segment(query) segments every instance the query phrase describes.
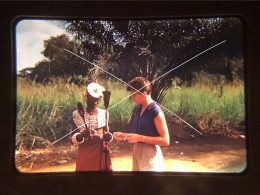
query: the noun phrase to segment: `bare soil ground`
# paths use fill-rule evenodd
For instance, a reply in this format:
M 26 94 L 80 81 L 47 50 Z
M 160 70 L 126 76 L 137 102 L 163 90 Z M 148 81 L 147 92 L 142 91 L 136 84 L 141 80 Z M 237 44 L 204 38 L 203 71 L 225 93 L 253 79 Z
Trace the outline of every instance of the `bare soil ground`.
M 165 171 L 168 172 L 222 172 L 220 173 L 233 172 L 238 173 L 242 171 L 246 168 L 246 142 L 244 136 L 229 137 L 221 135 L 215 135 L 213 136 L 209 136 L 197 139 L 179 139 L 171 140 L 170 146 L 166 147 L 162 147 L 165 163 Z M 72 172 L 75 170 L 76 148 L 73 144 L 66 144 L 44 149 L 35 149 L 31 151 L 22 150 L 16 153 L 15 161 L 17 170 L 24 173 L 39 172 Z M 126 142 L 120 142 L 112 141 L 109 145 L 111 152 L 113 171 L 131 171 L 132 167 L 132 147 L 133 145 Z

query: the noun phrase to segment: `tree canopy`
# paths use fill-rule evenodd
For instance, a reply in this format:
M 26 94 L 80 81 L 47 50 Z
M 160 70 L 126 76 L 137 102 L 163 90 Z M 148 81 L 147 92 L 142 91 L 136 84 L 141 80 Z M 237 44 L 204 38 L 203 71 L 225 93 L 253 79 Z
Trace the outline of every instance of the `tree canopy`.
M 126 82 L 136 76 L 142 76 L 153 82 L 153 92 L 152 96 L 155 101 L 161 102 L 167 89 L 172 85 L 173 78 L 177 77 L 183 82 L 191 82 L 195 72 L 202 70 L 212 74 L 219 74 L 224 75 L 227 80 L 231 81 L 236 78 L 243 79 L 243 66 L 241 66 L 241 60 L 243 60 L 243 38 L 243 22 L 238 18 L 233 17 L 223 18 L 216 17 L 214 18 L 174 19 L 152 20 L 128 20 L 124 19 L 110 20 L 67 20 L 67 31 L 73 35 L 75 39 L 70 41 L 66 35 L 61 35 L 56 37 L 52 37 L 44 42 L 44 49 L 42 53 L 49 60 L 39 62 L 35 67 L 30 74 L 31 78 L 37 77 L 38 81 L 48 80 L 49 76 L 56 76 L 91 75 L 99 73 L 100 77 L 107 76 L 105 72 L 99 71 L 92 65 L 76 57 L 65 52 L 64 49 L 67 49 L 108 71 L 112 74 Z M 215 48 L 211 52 L 206 52 L 173 71 L 171 70 L 209 48 L 223 41 L 227 42 Z

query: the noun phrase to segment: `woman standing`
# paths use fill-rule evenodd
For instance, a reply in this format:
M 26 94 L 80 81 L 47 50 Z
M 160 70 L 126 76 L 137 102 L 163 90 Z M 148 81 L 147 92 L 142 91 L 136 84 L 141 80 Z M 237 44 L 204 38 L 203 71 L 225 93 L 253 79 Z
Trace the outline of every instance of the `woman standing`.
M 169 136 L 168 129 L 165 118 L 163 112 L 157 103 L 152 100 L 151 95 L 151 85 L 149 81 L 145 78 L 141 77 L 136 77 L 127 84 L 140 91 L 134 90 L 128 86 L 126 90 L 131 91 L 133 100 L 138 106 L 136 113 L 131 122 L 131 133 L 116 132 L 113 134 L 115 139 L 119 141 L 126 139 L 130 143 L 134 143 L 133 150 L 133 171 L 164 171 L 164 162 L 162 152 L 160 146 L 169 146 Z
M 76 171 L 98 171 L 103 170 L 108 171 L 112 171 L 112 167 L 110 155 L 108 149 L 104 145 L 106 141 L 110 141 L 107 136 L 109 131 L 108 124 L 108 113 L 104 110 L 97 107 L 103 96 L 104 88 L 96 83 L 89 83 L 87 86 L 86 95 L 86 99 L 87 107 L 83 108 L 81 104 L 77 105 L 78 109 L 73 112 L 73 121 L 72 130 L 79 129 L 71 134 L 71 139 L 74 144 L 78 145 L 77 157 L 76 162 Z

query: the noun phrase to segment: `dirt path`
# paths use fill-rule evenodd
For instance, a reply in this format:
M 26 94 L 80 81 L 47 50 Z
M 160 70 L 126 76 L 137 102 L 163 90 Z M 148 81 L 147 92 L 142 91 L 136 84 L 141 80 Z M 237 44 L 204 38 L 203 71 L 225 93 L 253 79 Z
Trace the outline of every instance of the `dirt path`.
M 243 154 L 245 152 L 242 150 L 235 151 L 230 151 L 224 154 L 220 152 L 216 152 L 209 154 L 204 154 L 201 158 L 194 160 L 195 159 L 190 159 L 185 160 L 180 157 L 179 159 L 166 157 L 164 158 L 165 162 L 165 171 L 168 172 L 238 172 L 242 171 L 245 167 L 244 160 L 241 160 L 235 153 Z M 20 168 L 19 170 L 23 172 L 71 172 L 75 170 L 75 162 L 69 163 L 62 165 L 58 165 L 39 168 L 38 169 Z M 131 171 L 132 165 L 132 155 L 125 155 L 118 157 L 113 157 L 112 159 L 113 171 Z M 223 159 L 220 162 L 219 159 Z
M 232 139 L 220 137 L 212 139 L 187 141 L 176 141 L 168 147 L 163 147 L 162 150 L 164 155 L 165 165 L 165 171 L 168 172 L 235 172 L 237 173 L 243 171 L 246 166 L 246 147 L 244 139 Z M 131 171 L 132 167 L 132 154 L 131 149 L 127 151 L 113 152 L 111 154 L 113 170 L 116 171 Z M 22 172 L 73 172 L 75 169 L 75 162 L 73 162 L 50 166 L 48 165 L 44 165 L 41 167 L 33 168 L 18 167 L 18 170 Z

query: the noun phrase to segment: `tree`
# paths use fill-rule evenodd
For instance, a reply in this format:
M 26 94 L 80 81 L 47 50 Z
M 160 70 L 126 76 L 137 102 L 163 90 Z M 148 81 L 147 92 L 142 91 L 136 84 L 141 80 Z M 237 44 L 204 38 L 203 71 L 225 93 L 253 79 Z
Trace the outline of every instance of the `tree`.
M 191 83 L 194 72 L 203 70 L 213 74 L 222 74 L 231 82 L 233 78 L 242 77 L 240 73 L 243 67 L 236 65 L 237 59 L 243 59 L 243 24 L 240 18 L 214 18 L 159 20 L 75 20 L 66 21 L 68 24 L 67 31 L 74 35 L 75 40 L 71 41 L 66 35 L 61 35 L 56 37 L 52 37 L 44 42 L 44 48 L 43 55 L 49 59 L 49 64 L 46 60 L 39 64 L 31 74 L 33 77 L 37 74 L 45 74 L 45 80 L 52 76 L 87 75 L 96 75 L 103 76 L 107 74 L 98 70 L 96 67 L 73 55 L 68 54 L 63 50 L 66 48 L 110 72 L 126 82 L 136 76 L 142 76 L 153 82 L 153 89 L 152 98 L 157 102 L 161 103 L 167 90 L 172 84 L 173 78 L 178 77 L 184 82 Z M 215 48 L 211 52 L 207 52 L 173 71 L 172 70 L 184 62 L 192 58 L 201 52 L 226 39 L 226 43 Z
M 88 64 L 75 56 L 70 55 L 70 54 L 64 50 L 66 49 L 79 55 L 81 49 L 79 45 L 74 41 L 69 39 L 67 35 L 63 34 L 55 37 L 51 37 L 47 40 L 44 41 L 44 49 L 41 53 L 48 59 L 38 62 L 35 67 L 30 74 L 31 79 L 35 79 L 35 81 L 40 82 L 48 82 L 51 77 L 66 77 L 78 75 L 86 76 L 88 72 L 89 68 L 89 64 Z
M 127 73 L 121 77 L 129 79 L 135 76 L 143 76 L 152 81 L 157 78 L 160 78 L 153 83 L 153 92 L 152 97 L 159 102 L 162 102 L 167 89 L 171 86 L 173 78 L 177 76 L 183 81 L 191 81 L 194 72 L 204 69 L 210 73 L 221 74 L 225 75 L 226 79 L 233 81 L 231 61 L 239 56 L 243 55 L 243 28 L 242 21 L 237 18 L 208 18 L 203 19 L 160 20 L 128 21 L 112 21 L 118 33 L 123 35 L 126 45 L 117 58 L 120 65 L 118 74 L 123 72 Z M 206 53 L 177 69 L 171 72 L 171 70 L 201 52 L 226 39 L 226 43 L 216 48 L 211 52 Z M 163 75 L 167 72 L 170 72 L 166 75 Z
M 116 41 L 113 34 L 115 32 L 112 25 L 111 21 L 95 20 L 67 20 L 68 25 L 67 27 L 67 31 L 74 35 L 77 42 L 79 42 L 81 50 L 80 49 L 80 54 L 82 57 L 95 64 L 98 64 L 98 66 L 103 68 L 110 69 L 110 71 L 114 72 L 114 66 L 107 67 L 108 62 L 113 65 L 111 56 L 113 56 L 114 52 L 115 45 L 117 45 Z M 103 72 L 96 68 L 95 66 L 91 65 L 89 68 L 90 72 L 89 77 L 95 80 L 98 75 L 104 76 Z

